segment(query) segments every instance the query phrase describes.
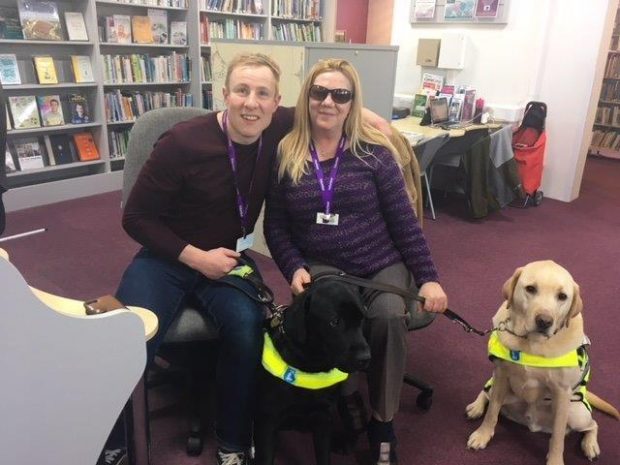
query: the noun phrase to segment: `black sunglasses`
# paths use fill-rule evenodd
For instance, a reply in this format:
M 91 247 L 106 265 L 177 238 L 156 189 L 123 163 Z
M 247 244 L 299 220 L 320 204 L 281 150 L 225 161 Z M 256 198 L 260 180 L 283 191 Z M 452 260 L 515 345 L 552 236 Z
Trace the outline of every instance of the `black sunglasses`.
M 309 97 L 313 99 L 318 101 L 322 101 L 326 99 L 330 94 L 333 101 L 338 104 L 344 104 L 352 100 L 353 96 L 353 92 L 347 89 L 340 88 L 334 89 L 329 89 L 319 85 L 311 85 L 309 92 Z

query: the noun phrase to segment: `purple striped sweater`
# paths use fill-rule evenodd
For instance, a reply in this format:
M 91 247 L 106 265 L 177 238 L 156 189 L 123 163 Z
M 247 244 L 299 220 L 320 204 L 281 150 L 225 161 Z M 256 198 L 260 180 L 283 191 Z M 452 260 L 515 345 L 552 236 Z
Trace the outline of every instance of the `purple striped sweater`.
M 412 273 L 418 287 L 429 281 L 438 281 L 438 276 L 426 241 L 407 196 L 405 185 L 400 169 L 389 151 L 383 147 L 373 146 L 374 156 L 365 156 L 363 162 L 347 150 L 341 160 L 335 184 L 332 213 L 339 213 L 339 224 L 335 226 L 316 224 L 316 213 L 325 210 L 315 173 L 312 168 L 301 179 L 299 184 L 294 186 L 286 176 L 279 184 L 274 180 L 267 202 L 264 228 L 266 240 L 273 257 L 286 279 L 290 282 L 295 271 L 311 261 L 332 265 L 352 275 L 368 277 L 388 266 L 402 261 Z M 326 179 L 334 162 L 332 158 L 321 163 Z

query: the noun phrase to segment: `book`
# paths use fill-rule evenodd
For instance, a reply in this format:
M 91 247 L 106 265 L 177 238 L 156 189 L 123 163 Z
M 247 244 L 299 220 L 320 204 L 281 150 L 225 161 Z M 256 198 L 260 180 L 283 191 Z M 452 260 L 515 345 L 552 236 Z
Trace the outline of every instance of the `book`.
M 461 120 L 468 122 L 473 121 L 474 117 L 475 105 L 475 97 L 476 93 L 475 89 L 467 89 L 464 94 L 462 110 L 462 115 Z
M 105 37 L 105 41 L 109 43 L 117 43 L 118 41 L 116 33 L 116 29 L 114 20 L 114 16 L 108 16 L 104 18 Z M 100 36 L 100 40 L 104 41 L 103 40 Z
M 6 174 L 18 171 L 18 169 L 16 165 L 12 155 L 7 145 L 5 155 L 5 170 Z
M 126 15 L 113 15 L 113 24 L 117 43 L 132 43 L 132 36 L 131 23 L 130 16 Z
M 75 83 L 90 82 L 95 82 L 95 80 L 89 56 L 83 55 L 72 55 L 71 60 Z
M 15 129 L 23 129 L 39 127 L 41 126 L 38 109 L 35 96 L 9 96 L 9 103 Z
M 434 18 L 436 4 L 436 0 L 416 0 L 414 8 L 414 15 L 416 19 L 430 19 Z
M 87 99 L 83 96 L 79 94 L 73 94 L 69 96 L 69 101 L 71 109 L 71 124 L 83 124 L 91 122 Z
M 67 33 L 69 41 L 88 41 L 88 36 L 83 16 L 81 12 L 65 12 L 65 20 Z
M 63 40 L 62 30 L 58 13 L 58 8 L 56 2 L 29 0 L 18 0 L 17 4 L 23 33 L 25 39 L 34 40 L 40 40 L 59 41 Z
M 428 96 L 426 93 L 415 94 L 413 105 L 412 116 L 419 117 L 423 117 L 426 111 Z
M 75 145 L 79 160 L 84 161 L 98 160 L 100 157 L 95 143 L 91 133 L 89 132 L 81 132 L 73 135 Z
M 48 136 L 49 144 L 51 148 L 51 153 L 49 154 L 50 162 L 53 160 L 53 164 L 58 165 L 72 163 L 76 161 L 75 154 L 75 149 L 73 146 L 73 142 L 68 134 L 53 134 Z
M 439 91 L 440 91 L 443 85 L 444 80 L 443 76 L 430 73 L 423 73 L 422 78 L 422 84 L 421 86 L 422 90 L 433 94 L 434 95 Z
M 44 168 L 45 167 L 44 158 L 44 150 L 38 139 L 34 139 L 30 140 L 22 140 L 14 144 L 20 169 L 22 171 Z
M 168 24 L 168 18 L 166 10 L 154 9 L 147 9 L 147 14 L 150 19 L 151 23 L 151 27 L 153 40 L 154 43 L 165 44 L 169 43 Z
M 176 45 L 187 45 L 187 22 L 183 21 L 172 21 L 170 24 L 170 34 L 171 44 Z
M 145 44 L 149 44 L 153 43 L 153 36 L 152 32 L 151 19 L 147 16 L 132 16 L 131 21 L 132 21 L 132 25 L 134 40 L 135 43 Z
M 19 70 L 17 63 L 17 59 L 15 54 L 0 54 L 0 82 L 4 85 L 21 84 L 21 80 Z
M 21 24 L 18 16 L 18 12 L 17 8 L 0 6 L 0 39 L 19 40 L 23 40 L 23 36 Z
M 61 102 L 59 95 L 50 95 L 46 96 L 36 96 L 42 121 L 44 127 L 64 125 L 65 123 Z
M 9 131 L 13 129 L 9 113 L 8 105 L 5 105 L 6 121 L 6 125 L 7 131 Z
M 498 10 L 499 4 L 499 0 L 478 0 L 476 8 L 475 16 L 479 18 L 493 18 L 497 17 Z
M 446 0 L 444 12 L 444 20 L 469 20 L 473 19 L 474 15 L 474 8 L 477 0 Z
M 33 59 L 38 81 L 39 81 L 39 84 L 57 84 L 58 82 L 54 60 L 51 56 L 34 56 Z

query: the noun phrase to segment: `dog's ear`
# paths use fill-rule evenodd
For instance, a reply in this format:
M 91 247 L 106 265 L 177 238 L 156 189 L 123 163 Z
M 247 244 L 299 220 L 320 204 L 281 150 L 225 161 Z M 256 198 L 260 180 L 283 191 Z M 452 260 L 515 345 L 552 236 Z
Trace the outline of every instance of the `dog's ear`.
M 582 299 L 580 295 L 580 288 L 578 284 L 574 283 L 574 291 L 573 298 L 571 306 L 566 323 L 567 328 L 568 327 L 570 320 L 579 314 L 583 309 L 583 303 Z
M 514 272 L 511 278 L 508 279 L 504 284 L 502 289 L 504 298 L 507 302 L 507 308 L 511 308 L 513 299 L 513 295 L 516 284 L 523 270 L 523 267 L 518 267 Z

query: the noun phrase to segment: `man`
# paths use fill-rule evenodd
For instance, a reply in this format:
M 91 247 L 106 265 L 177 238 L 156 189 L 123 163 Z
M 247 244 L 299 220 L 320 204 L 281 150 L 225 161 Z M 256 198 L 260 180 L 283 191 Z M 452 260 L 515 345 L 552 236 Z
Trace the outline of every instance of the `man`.
M 158 315 L 160 332 L 148 345 L 148 358 L 152 360 L 170 324 L 189 299 L 197 303 L 200 310 L 215 323 L 219 331 L 220 352 L 217 370 L 217 404 L 216 433 L 218 437 L 217 464 L 244 465 L 248 463 L 247 453 L 251 444 L 252 402 L 256 372 L 261 357 L 263 312 L 261 307 L 239 290 L 221 285 L 216 281 L 235 267 L 244 250 L 251 246 L 251 235 L 265 196 L 277 145 L 292 125 L 293 110 L 280 108 L 279 80 L 280 70 L 277 64 L 264 54 L 240 55 L 230 63 L 223 91 L 227 110 L 198 117 L 179 124 L 161 136 L 139 175 L 125 207 L 123 225 L 129 235 L 143 246 L 123 276 L 117 294 L 122 303 L 149 308 Z M 249 292 L 254 292 L 252 287 L 243 282 Z

